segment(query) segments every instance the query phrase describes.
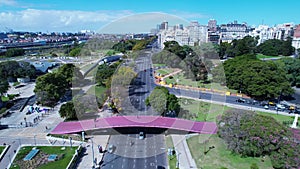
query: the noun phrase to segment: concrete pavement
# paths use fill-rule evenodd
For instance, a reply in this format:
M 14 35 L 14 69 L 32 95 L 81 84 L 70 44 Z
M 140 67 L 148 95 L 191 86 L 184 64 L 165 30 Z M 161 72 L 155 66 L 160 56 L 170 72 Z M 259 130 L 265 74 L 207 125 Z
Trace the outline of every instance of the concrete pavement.
M 185 135 L 171 135 L 175 149 L 177 158 L 179 163 L 179 168 L 182 169 L 197 168 L 195 161 L 192 157 L 190 150 L 187 144 Z
M 98 149 L 98 145 L 102 145 L 104 151 L 106 149 L 109 138 L 109 135 L 95 135 L 87 142 L 89 143 L 85 143 L 84 148 L 85 146 L 86 150 L 84 153 L 84 154 L 79 161 L 76 168 L 79 169 L 85 169 L 92 168 L 93 164 L 93 152 L 94 154 L 95 164 L 99 164 L 103 157 L 103 153 L 99 153 Z

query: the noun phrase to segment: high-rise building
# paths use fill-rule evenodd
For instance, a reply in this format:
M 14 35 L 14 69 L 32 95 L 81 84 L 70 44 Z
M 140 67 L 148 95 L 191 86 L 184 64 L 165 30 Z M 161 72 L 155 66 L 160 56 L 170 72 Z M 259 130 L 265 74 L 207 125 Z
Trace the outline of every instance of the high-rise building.
M 216 32 L 217 30 L 217 21 L 214 19 L 210 19 L 208 23 L 208 30 L 211 31 Z
M 298 24 L 294 30 L 294 34 L 293 37 L 292 46 L 296 48 L 296 49 L 300 49 L 300 23 L 299 26 Z
M 166 21 L 162 22 L 160 26 L 160 30 L 167 30 L 168 28 L 168 23 L 169 22 Z

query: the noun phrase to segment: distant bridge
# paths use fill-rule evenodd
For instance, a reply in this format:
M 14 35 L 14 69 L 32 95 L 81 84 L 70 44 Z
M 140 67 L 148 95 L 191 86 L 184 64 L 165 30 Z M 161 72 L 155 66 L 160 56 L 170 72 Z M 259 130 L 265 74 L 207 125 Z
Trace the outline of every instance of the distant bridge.
M 172 129 L 191 132 L 205 134 L 216 134 L 217 130 L 217 125 L 213 122 L 200 122 L 182 119 L 165 117 L 157 116 L 116 116 L 112 117 L 87 120 L 69 122 L 62 122 L 55 127 L 51 132 L 51 134 L 64 134 L 79 133 L 83 131 L 88 131 L 100 129 L 120 128 L 131 127 L 140 127 L 157 128 L 161 128 Z

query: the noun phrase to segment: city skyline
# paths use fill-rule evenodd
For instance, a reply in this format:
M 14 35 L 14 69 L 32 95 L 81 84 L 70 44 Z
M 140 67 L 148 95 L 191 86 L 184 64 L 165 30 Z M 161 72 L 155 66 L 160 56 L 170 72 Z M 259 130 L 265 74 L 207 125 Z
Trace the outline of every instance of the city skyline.
M 300 3 L 297 1 L 289 1 L 291 4 L 288 9 L 279 4 L 266 1 L 263 2 L 256 0 L 249 2 L 242 2 L 234 0 L 224 2 L 217 0 L 213 3 L 205 1 L 200 1 L 192 0 L 187 3 L 183 1 L 172 1 L 168 0 L 162 2 L 155 0 L 150 3 L 145 1 L 137 2 L 130 0 L 125 2 L 118 0 L 113 2 L 97 1 L 92 1 L 88 3 L 81 1 L 63 1 L 53 0 L 55 1 L 46 0 L 42 1 L 32 0 L 26 2 L 18 0 L 0 0 L 0 31 L 6 31 L 10 29 L 21 31 L 64 32 L 76 32 L 80 30 L 91 30 L 96 31 L 104 28 L 114 22 L 123 22 L 128 18 L 134 18 L 143 20 L 143 22 L 137 22 L 138 26 L 131 22 L 122 25 L 124 33 L 140 32 L 149 32 L 149 24 L 153 27 L 161 22 L 169 18 L 176 18 L 180 21 L 187 21 L 197 20 L 201 25 L 206 25 L 209 19 L 216 19 L 219 24 L 225 24 L 237 20 L 239 23 L 246 22 L 251 26 L 257 26 L 261 24 L 272 26 L 276 24 L 287 23 L 292 22 L 296 24 L 300 23 L 300 20 L 295 17 L 297 14 L 297 7 Z M 149 23 L 149 13 L 158 17 L 155 19 L 151 18 L 151 23 Z M 145 18 L 138 18 L 143 15 Z M 166 15 L 163 19 L 161 15 Z M 112 33 L 121 33 L 119 32 L 109 32 Z

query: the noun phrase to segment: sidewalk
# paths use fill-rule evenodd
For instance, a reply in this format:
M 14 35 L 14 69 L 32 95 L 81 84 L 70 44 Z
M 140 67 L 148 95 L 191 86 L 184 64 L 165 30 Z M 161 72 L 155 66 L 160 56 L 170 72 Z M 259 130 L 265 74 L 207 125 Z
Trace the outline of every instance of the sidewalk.
M 197 167 L 195 162 L 193 158 L 192 157 L 191 153 L 187 144 L 185 135 L 171 135 L 175 149 L 177 157 L 178 159 L 179 157 L 179 169 L 185 169 L 194 168 L 196 169 Z
M 104 153 L 99 153 L 98 149 L 98 145 L 100 145 L 104 148 L 102 149 L 105 150 L 108 142 L 109 136 L 110 135 L 96 135 L 92 137 L 93 143 L 93 147 L 91 139 L 85 145 L 86 151 L 80 160 L 76 168 L 79 169 L 85 169 L 92 168 L 93 164 L 93 153 L 94 151 L 94 155 L 95 161 L 98 165 L 101 160 L 102 160 L 103 154 Z

